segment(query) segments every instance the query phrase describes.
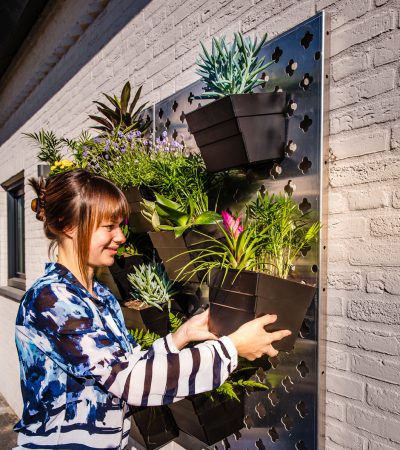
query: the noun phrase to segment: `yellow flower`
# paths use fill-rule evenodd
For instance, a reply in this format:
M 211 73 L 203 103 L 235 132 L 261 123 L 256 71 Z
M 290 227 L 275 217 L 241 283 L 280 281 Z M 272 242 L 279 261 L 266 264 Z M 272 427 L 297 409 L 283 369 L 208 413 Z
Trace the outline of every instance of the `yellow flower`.
M 54 166 L 51 166 L 50 170 L 52 171 L 56 169 L 56 165 L 52 165 Z

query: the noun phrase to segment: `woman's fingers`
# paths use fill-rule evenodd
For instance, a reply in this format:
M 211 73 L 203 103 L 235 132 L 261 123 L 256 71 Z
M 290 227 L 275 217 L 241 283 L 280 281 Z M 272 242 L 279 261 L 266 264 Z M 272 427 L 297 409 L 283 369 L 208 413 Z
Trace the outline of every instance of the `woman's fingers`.
M 279 351 L 277 350 L 270 344 L 265 350 L 264 353 L 268 355 L 270 357 L 274 357 L 278 355 Z
M 292 334 L 290 330 L 280 330 L 273 332 L 269 333 L 269 335 L 271 342 L 280 340 L 283 338 L 288 336 Z
M 275 322 L 277 319 L 277 315 L 273 314 L 266 314 L 254 320 L 260 321 L 259 322 L 260 324 L 264 326 L 268 325 Z

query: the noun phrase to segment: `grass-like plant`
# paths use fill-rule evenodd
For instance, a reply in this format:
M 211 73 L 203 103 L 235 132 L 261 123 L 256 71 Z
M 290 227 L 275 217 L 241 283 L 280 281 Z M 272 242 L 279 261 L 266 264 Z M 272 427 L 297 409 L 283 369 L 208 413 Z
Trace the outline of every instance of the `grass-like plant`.
M 258 231 L 268 230 L 263 239 L 263 245 L 260 252 L 257 256 L 257 262 L 256 269 L 266 271 L 272 275 L 282 278 L 287 278 L 293 265 L 302 250 L 308 247 L 318 236 L 321 226 L 318 221 L 312 222 L 311 212 L 303 214 L 294 200 L 288 195 L 270 195 L 267 191 L 263 194 L 259 193 L 254 201 L 248 205 L 247 215 Z
M 318 221 L 312 222 L 310 214 L 302 214 L 293 198 L 287 194 L 278 196 L 266 194 L 259 194 L 256 200 L 247 206 L 246 216 L 243 226 L 239 217 L 235 219 L 227 210 L 222 212 L 223 226 L 219 225 L 224 236 L 222 240 L 216 239 L 200 232 L 203 236 L 205 245 L 203 249 L 194 249 L 198 254 L 191 262 L 194 267 L 191 271 L 187 272 L 189 264 L 182 268 L 179 275 L 193 276 L 197 272 L 203 273 L 202 282 L 213 269 L 223 269 L 226 275 L 229 269 L 235 269 L 239 273 L 243 270 L 250 270 L 262 272 L 282 278 L 287 278 L 301 250 L 309 246 L 317 238 L 321 226 Z
M 240 33 L 234 33 L 234 40 L 232 44 L 226 44 L 225 37 L 212 39 L 212 46 L 211 53 L 208 52 L 203 43 L 201 43 L 203 54 L 200 54 L 200 60 L 197 60 L 198 69 L 196 73 L 201 76 L 202 80 L 205 84 L 204 93 L 196 98 L 209 98 L 216 99 L 224 97 L 231 94 L 238 94 L 251 93 L 255 88 L 264 82 L 258 75 L 275 61 L 264 63 L 265 57 L 258 58 L 258 55 L 267 38 L 267 34 L 263 35 L 259 43 L 256 37 L 253 41 L 250 37 L 245 37 Z
M 128 281 L 130 282 L 132 289 L 131 293 L 133 297 L 133 299 L 141 301 L 146 304 L 162 310 L 165 305 L 168 305 L 168 310 L 170 309 L 173 296 L 178 292 L 175 289 L 174 282 L 169 279 L 163 267 L 160 263 L 149 263 L 147 264 L 142 264 L 133 268 L 133 272 L 128 275 Z

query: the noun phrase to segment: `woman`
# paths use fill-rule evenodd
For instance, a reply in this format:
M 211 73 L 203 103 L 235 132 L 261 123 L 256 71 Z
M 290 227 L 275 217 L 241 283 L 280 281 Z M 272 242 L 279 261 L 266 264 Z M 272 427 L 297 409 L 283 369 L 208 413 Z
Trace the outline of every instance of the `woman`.
M 271 333 L 266 333 L 263 327 L 277 318 L 266 316 L 247 323 L 231 335 L 217 339 L 207 328 L 207 311 L 190 319 L 176 332 L 156 341 L 148 351 L 142 351 L 131 338 L 126 329 L 118 302 L 108 289 L 93 277 L 95 268 L 112 265 L 118 248 L 125 240 L 120 228 L 121 220 L 128 215 L 128 205 L 123 193 L 110 182 L 101 176 L 80 169 L 53 176 L 46 181 L 31 179 L 30 183 L 39 197 L 31 203 L 38 219 L 43 221 L 45 234 L 51 241 L 50 249 L 57 245 L 58 253 L 57 262 L 46 264 L 45 274 L 35 282 L 22 299 L 16 322 L 16 342 L 21 365 L 21 382 L 24 407 L 22 418 L 14 429 L 19 432 L 17 449 L 124 449 L 127 443 L 130 426 L 129 405 L 159 405 L 174 402 L 188 395 L 208 391 L 222 384 L 236 366 L 238 354 L 252 360 L 264 354 L 275 356 L 278 352 L 271 346 L 272 342 L 290 334 L 287 330 Z M 192 348 L 183 349 L 189 342 L 208 340 Z

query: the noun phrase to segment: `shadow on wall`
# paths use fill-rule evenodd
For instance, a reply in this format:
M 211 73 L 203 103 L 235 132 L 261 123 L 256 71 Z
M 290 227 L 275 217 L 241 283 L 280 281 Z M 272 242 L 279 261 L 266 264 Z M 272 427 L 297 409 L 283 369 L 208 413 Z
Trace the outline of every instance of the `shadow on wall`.
M 41 65 L 28 73 L 16 89 L 7 92 L 7 87 L 12 79 L 7 79 L 7 72 L 0 86 L 0 98 L 5 97 L 10 106 L 3 108 L 0 112 L 0 146 L 5 142 L 38 111 L 86 65 L 136 16 L 140 13 L 151 0 L 142 0 L 131 2 L 124 0 L 93 0 L 89 2 L 80 0 L 81 7 L 76 3 L 70 17 L 61 18 L 71 24 L 69 36 L 67 32 L 58 42 L 54 42 L 54 47 Z M 49 17 L 45 19 L 45 28 L 52 19 L 50 11 Z M 11 67 L 11 74 L 17 73 L 16 67 Z M 18 66 L 18 61 L 13 60 L 11 66 Z M 29 41 L 32 37 L 28 35 L 26 44 L 29 45 Z M 23 56 L 29 55 L 29 52 L 24 51 Z M 76 33 L 77 27 L 81 33 Z M 49 10 L 45 10 L 45 14 L 49 12 Z M 11 102 L 9 96 L 13 96 Z

